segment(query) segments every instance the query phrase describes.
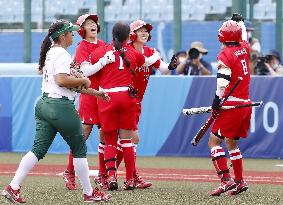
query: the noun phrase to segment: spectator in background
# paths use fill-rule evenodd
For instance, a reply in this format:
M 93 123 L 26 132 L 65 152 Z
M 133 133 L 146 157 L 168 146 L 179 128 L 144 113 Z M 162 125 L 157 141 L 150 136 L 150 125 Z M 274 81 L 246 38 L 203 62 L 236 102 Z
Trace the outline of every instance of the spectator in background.
M 249 44 L 250 52 L 249 58 L 250 60 L 250 64 L 251 74 L 256 74 L 255 68 L 257 64 L 258 60 L 258 57 L 261 56 L 261 46 L 259 40 L 256 38 L 252 37 L 252 32 L 255 30 L 250 21 L 246 21 L 246 19 L 244 23 L 247 31 L 247 36 Z
M 271 50 L 270 50 L 269 54 L 267 54 L 265 58 L 268 60 L 264 63 L 266 67 L 270 74 L 270 75 L 274 76 L 283 75 L 283 67 L 281 63 L 281 56 L 279 52 L 277 50 L 273 49 Z
M 208 50 L 204 47 L 202 42 L 197 41 L 193 42 L 192 42 L 190 50 L 187 53 L 185 60 L 182 57 L 179 65 L 178 65 L 176 70 L 177 74 L 190 75 L 211 75 L 212 71 L 212 67 L 211 67 L 210 63 L 209 63 L 202 59 L 202 56 L 207 54 Z

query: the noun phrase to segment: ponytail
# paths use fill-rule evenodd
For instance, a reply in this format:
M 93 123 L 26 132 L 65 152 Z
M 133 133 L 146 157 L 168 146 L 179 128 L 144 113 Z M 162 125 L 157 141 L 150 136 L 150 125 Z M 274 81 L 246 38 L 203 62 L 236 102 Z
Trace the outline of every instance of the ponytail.
M 48 34 L 44 39 L 41 46 L 40 56 L 39 61 L 39 65 L 38 70 L 41 75 L 43 72 L 43 68 L 45 64 L 46 56 L 47 52 L 50 50 L 52 43 Z
M 126 58 L 124 50 L 122 48 L 122 43 L 119 41 L 118 40 L 116 37 L 114 40 L 114 46 L 115 50 L 118 50 L 121 57 L 125 62 L 127 68 L 130 68 L 130 63 L 128 59 Z
M 122 43 L 124 43 L 128 38 L 130 33 L 130 29 L 129 25 L 126 24 L 121 22 L 119 22 L 114 25 L 112 30 L 113 42 L 115 50 L 119 51 L 119 53 L 121 57 L 125 63 L 126 67 L 130 69 L 133 75 L 134 74 L 136 73 L 134 69 L 130 68 L 130 62 L 127 58 L 125 54 L 125 52 L 122 47 Z

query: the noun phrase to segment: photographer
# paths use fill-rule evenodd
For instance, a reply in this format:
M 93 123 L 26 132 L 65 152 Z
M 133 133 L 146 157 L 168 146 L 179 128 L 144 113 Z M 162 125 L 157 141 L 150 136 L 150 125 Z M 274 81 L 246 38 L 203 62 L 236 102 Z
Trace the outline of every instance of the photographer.
M 276 76 L 283 75 L 283 67 L 281 64 L 281 60 L 280 53 L 276 50 L 272 49 L 266 56 L 258 58 L 258 62 L 256 66 L 256 73 L 259 75 L 269 75 Z
M 208 52 L 208 50 L 204 48 L 202 43 L 197 41 L 191 44 L 191 48 L 190 49 L 187 53 L 187 56 L 184 62 L 180 62 L 180 64 L 178 65 L 176 70 L 177 74 L 192 75 L 211 75 L 212 69 L 211 65 L 207 62 L 202 59 L 202 56 L 207 54 Z
M 269 74 L 274 76 L 283 75 L 283 66 L 281 64 L 281 60 L 280 53 L 276 50 L 272 49 L 274 50 L 269 51 L 271 52 L 266 56 L 268 57 L 268 61 L 264 63 L 266 67 L 269 71 L 271 73 Z

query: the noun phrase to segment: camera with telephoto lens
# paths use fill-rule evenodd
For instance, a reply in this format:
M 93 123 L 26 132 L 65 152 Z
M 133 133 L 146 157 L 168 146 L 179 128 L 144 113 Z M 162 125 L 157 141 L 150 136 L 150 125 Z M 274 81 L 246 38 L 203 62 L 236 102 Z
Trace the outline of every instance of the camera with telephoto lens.
M 195 48 L 191 48 L 188 52 L 189 57 L 191 60 L 196 59 L 198 58 L 200 54 L 199 50 Z
M 265 63 L 269 63 L 271 60 L 272 56 L 268 55 L 264 56 L 262 56 L 257 58 L 257 63 L 255 67 L 256 74 L 259 75 L 269 75 L 270 73 L 270 72 L 266 66 Z

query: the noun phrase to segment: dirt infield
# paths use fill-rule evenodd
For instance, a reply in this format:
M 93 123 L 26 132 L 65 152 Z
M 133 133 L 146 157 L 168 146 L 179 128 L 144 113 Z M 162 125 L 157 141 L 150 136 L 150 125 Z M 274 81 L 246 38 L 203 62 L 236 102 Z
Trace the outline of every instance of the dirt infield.
M 139 168 L 139 172 L 141 176 L 147 179 L 154 180 L 167 180 L 200 182 L 218 182 L 219 180 L 215 174 L 216 173 L 212 170 L 183 169 L 151 168 Z M 265 172 L 249 171 L 244 172 L 246 181 L 250 183 L 261 184 L 268 184 L 283 185 L 283 172 Z M 65 170 L 66 166 L 60 165 L 36 165 L 29 175 L 34 176 L 47 176 L 58 177 L 59 173 Z M 18 164 L 0 164 L 0 175 L 13 175 L 17 168 Z M 90 170 L 97 169 L 97 167 L 91 166 Z M 121 171 L 120 177 L 124 175 Z M 123 167 L 121 170 L 124 171 Z

